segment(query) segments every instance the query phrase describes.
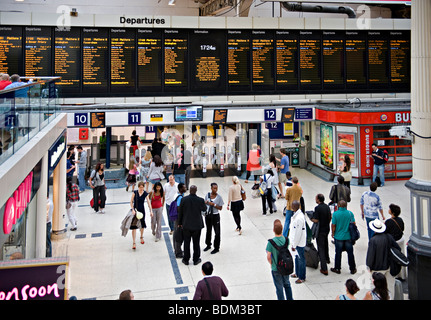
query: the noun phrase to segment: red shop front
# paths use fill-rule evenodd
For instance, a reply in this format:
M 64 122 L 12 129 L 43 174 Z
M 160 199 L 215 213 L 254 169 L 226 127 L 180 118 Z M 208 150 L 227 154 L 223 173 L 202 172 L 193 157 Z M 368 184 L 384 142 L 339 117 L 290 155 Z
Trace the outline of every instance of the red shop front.
M 389 135 L 389 129 L 398 125 L 410 125 L 410 105 L 367 106 L 356 108 L 320 105 L 315 107 L 316 131 L 317 136 L 315 140 L 320 139 L 320 144 L 317 140 L 313 146 L 320 147 L 320 157 L 314 157 L 314 164 L 329 172 L 336 174 L 341 161 L 348 154 L 352 161 L 352 172 L 354 179 L 358 179 L 358 184 L 363 184 L 364 179 L 371 179 L 373 172 L 373 160 L 369 156 L 373 152 L 371 147 L 374 142 L 381 149 L 386 149 L 390 157 L 385 166 L 385 180 L 409 179 L 412 175 L 412 153 L 411 140 Z

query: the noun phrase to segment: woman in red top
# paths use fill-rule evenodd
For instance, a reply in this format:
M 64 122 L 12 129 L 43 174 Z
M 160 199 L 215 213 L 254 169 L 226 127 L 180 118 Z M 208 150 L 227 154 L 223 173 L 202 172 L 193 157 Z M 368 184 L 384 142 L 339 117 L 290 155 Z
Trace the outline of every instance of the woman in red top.
M 153 215 L 151 218 L 151 223 L 152 233 L 156 238 L 156 242 L 161 239 L 161 232 L 162 216 L 163 208 L 165 201 L 164 193 L 163 188 L 160 182 L 156 182 L 153 187 L 153 190 L 150 192 L 149 197 L 151 201 L 151 204 Z
M 260 159 L 261 152 L 260 148 L 257 144 L 253 144 L 252 146 L 252 150 L 248 153 L 248 157 L 246 169 L 247 173 L 245 183 L 248 183 L 248 178 L 249 180 L 252 171 L 256 171 L 261 170 Z M 256 185 L 257 181 L 257 178 L 260 173 L 253 172 L 255 183 Z

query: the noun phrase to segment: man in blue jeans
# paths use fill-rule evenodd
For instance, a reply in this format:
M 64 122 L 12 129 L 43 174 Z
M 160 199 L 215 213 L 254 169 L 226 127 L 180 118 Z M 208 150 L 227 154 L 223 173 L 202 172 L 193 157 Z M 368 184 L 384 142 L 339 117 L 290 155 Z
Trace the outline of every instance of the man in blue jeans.
M 306 229 L 306 223 L 304 214 L 300 208 L 300 202 L 296 200 L 292 202 L 292 211 L 294 212 L 291 221 L 289 235 L 289 239 L 291 246 L 292 253 L 296 251 L 295 262 L 295 273 L 291 276 L 298 278 L 295 283 L 299 284 L 304 282 L 306 279 L 306 272 L 305 249 L 307 236 Z
M 379 177 L 381 182 L 381 186 L 384 186 L 385 179 L 384 176 L 384 169 L 385 165 L 384 158 L 384 154 L 382 150 L 378 149 L 376 144 L 374 142 L 372 145 L 373 152 L 372 150 L 372 155 L 371 155 L 374 161 L 373 172 L 373 176 L 372 181 L 375 182 L 377 176 L 377 172 L 379 172 Z
M 87 152 L 83 149 L 81 145 L 80 144 L 77 148 L 78 154 L 78 160 L 75 161 L 78 167 L 78 176 L 79 188 L 80 192 L 84 192 L 86 187 L 85 174 L 87 163 Z
M 271 271 L 273 279 L 274 284 L 276 288 L 276 294 L 278 300 L 293 300 L 291 286 L 290 287 L 289 275 L 281 275 L 277 269 L 278 253 L 277 249 L 268 241 L 266 249 L 267 253 L 267 260 L 271 266 Z M 283 227 L 280 220 L 276 219 L 274 222 L 274 226 L 273 229 L 275 236 L 272 240 L 279 246 L 283 246 L 288 239 L 283 236 L 282 233 Z
M 382 204 L 381 200 L 379 196 L 375 191 L 377 190 L 377 183 L 373 181 L 370 185 L 370 190 L 363 193 L 360 200 L 360 204 L 362 219 L 366 219 L 368 234 L 369 241 L 373 237 L 374 231 L 369 227 L 369 223 L 374 220 L 379 218 L 379 211 L 383 220 L 385 219 L 383 211 Z
M 341 257 L 343 250 L 347 251 L 349 268 L 351 274 L 355 274 L 357 270 L 356 271 L 355 257 L 354 259 L 353 246 L 349 230 L 349 226 L 350 222 L 355 222 L 354 216 L 352 212 L 347 209 L 347 202 L 343 200 L 338 202 L 338 210 L 334 212 L 332 219 L 332 236 L 335 241 L 335 264 L 334 268 L 329 269 L 333 272 L 339 274 L 341 273 Z

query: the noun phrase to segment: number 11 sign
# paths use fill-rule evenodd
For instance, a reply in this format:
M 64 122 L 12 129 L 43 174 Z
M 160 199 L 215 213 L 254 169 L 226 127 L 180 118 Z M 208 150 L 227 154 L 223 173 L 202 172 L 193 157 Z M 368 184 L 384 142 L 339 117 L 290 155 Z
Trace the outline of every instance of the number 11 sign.
M 131 125 L 140 125 L 141 123 L 141 113 L 139 112 L 135 113 L 128 113 L 128 124 Z

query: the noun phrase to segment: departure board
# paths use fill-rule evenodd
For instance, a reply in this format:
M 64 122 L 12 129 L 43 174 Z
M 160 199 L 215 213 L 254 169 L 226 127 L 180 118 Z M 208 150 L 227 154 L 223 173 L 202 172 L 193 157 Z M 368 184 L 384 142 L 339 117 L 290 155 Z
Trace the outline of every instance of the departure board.
M 110 60 L 111 64 L 110 68 L 111 92 L 134 92 L 135 90 L 136 69 L 135 44 L 135 29 L 117 29 L 112 28 L 110 31 Z
M 284 89 L 298 89 L 298 33 L 293 31 L 286 31 L 276 31 L 276 41 L 275 45 L 276 49 L 276 80 L 277 88 Z
M 195 49 L 190 52 L 190 70 L 190 87 L 191 91 L 211 90 L 213 92 L 224 92 L 226 84 L 226 65 L 224 57 L 226 46 L 225 33 L 215 30 L 206 30 L 201 29 L 197 30 L 193 30 L 190 42 L 190 47 Z
M 250 37 L 249 33 L 243 30 L 227 30 L 227 58 L 228 88 L 231 90 L 243 90 L 245 91 L 250 90 L 250 80 L 251 82 L 250 73 L 251 68 L 250 61 Z
M 60 88 L 62 94 L 72 92 L 80 92 L 81 55 L 81 51 L 80 28 L 55 28 L 54 39 L 54 76 L 60 76 L 62 80 L 55 82 Z
M 49 27 L 25 27 L 25 60 L 24 67 L 25 65 L 24 75 L 27 77 L 32 77 L 52 75 L 51 33 L 52 29 Z
M 344 78 L 344 35 L 342 32 L 332 31 L 323 31 L 322 36 L 322 56 L 323 78 L 323 89 L 334 89 L 343 88 L 345 83 Z
M 64 28 L 52 26 L 0 26 L 0 71 L 32 78 L 55 76 L 60 76 L 61 80 L 57 82 L 58 92 L 61 97 L 160 96 L 224 95 L 255 94 L 303 94 L 409 92 L 411 81 L 411 35 L 409 30 L 328 30 L 250 29 L 171 29 L 144 27 L 126 28 L 104 27 L 80 27 Z
M 22 74 L 23 57 L 22 54 L 22 27 L 16 27 L 0 26 L 0 73 L 6 73 L 10 75 L 15 74 Z
M 346 31 L 345 36 L 345 57 L 346 86 L 348 88 L 352 88 L 356 89 L 361 88 L 365 88 L 367 84 L 367 52 L 366 35 L 364 32 L 354 31 Z
M 410 33 L 403 31 L 390 31 L 390 73 L 391 85 L 394 87 L 404 87 L 409 88 L 410 86 Z
M 387 86 L 389 81 L 388 70 L 389 63 L 388 59 L 389 55 L 388 44 L 388 34 L 384 32 L 378 31 L 368 31 L 368 58 L 369 88 L 383 86 Z
M 319 32 L 313 31 L 300 31 L 300 51 L 299 55 L 300 75 L 300 81 L 301 89 L 308 89 L 321 88 L 320 53 L 321 55 L 321 37 Z
M 108 91 L 109 71 L 109 62 L 108 39 L 109 30 L 102 28 L 83 28 L 82 33 L 82 56 L 83 60 L 82 65 L 82 91 L 85 93 L 105 93 Z
M 138 80 L 138 92 L 152 91 L 162 91 L 162 30 L 158 29 L 137 29 L 137 58 Z
M 273 32 L 268 30 L 252 30 L 252 84 L 254 88 L 263 89 L 261 88 L 269 89 L 274 87 L 274 39 Z
M 188 76 L 187 69 L 188 67 L 187 63 L 188 35 L 186 31 L 177 29 L 175 30 L 165 30 L 164 41 L 164 85 L 166 90 L 171 91 L 182 91 L 186 89 L 188 85 Z

